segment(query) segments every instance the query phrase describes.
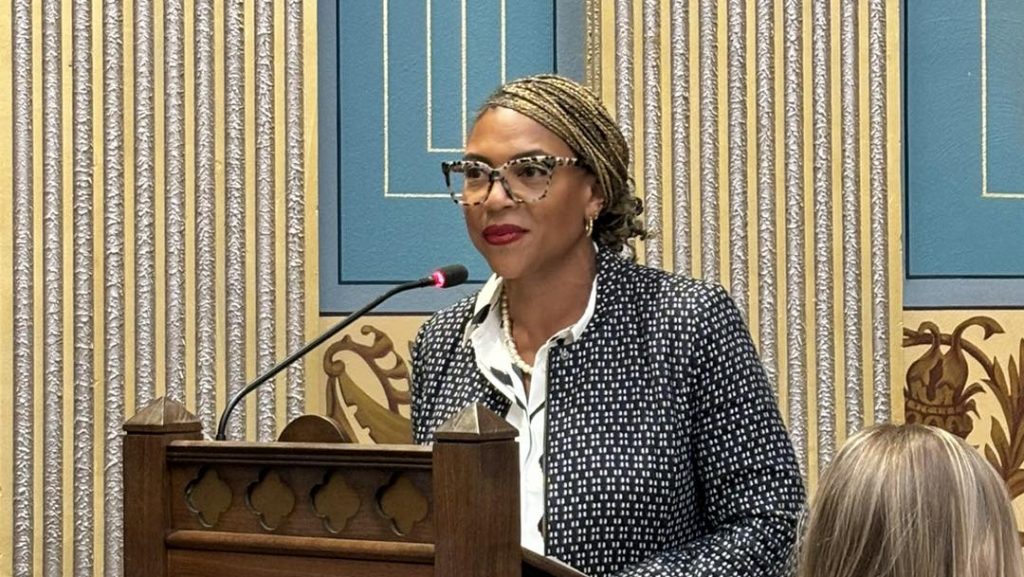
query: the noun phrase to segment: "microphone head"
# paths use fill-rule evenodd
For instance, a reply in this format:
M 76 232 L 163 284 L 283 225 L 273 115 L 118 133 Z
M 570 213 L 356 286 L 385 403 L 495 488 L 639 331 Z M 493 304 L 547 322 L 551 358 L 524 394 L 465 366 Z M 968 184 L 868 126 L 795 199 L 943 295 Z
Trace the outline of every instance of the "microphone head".
M 434 286 L 438 288 L 450 288 L 461 284 L 467 281 L 468 277 L 468 271 L 466 267 L 462 265 L 456 264 L 442 267 L 434 271 L 430 276 Z

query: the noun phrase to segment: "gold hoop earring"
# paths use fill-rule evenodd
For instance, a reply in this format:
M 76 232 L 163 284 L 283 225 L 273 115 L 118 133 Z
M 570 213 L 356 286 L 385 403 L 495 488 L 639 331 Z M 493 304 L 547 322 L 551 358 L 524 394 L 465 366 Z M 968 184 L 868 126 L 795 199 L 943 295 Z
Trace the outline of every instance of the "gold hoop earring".
M 594 220 L 594 217 L 587 217 L 585 221 L 585 233 L 588 237 L 592 236 Z

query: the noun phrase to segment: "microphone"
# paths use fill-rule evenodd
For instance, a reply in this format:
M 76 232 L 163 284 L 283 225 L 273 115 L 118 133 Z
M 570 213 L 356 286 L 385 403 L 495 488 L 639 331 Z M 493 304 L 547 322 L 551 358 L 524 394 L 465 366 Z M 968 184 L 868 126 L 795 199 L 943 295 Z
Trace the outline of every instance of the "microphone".
M 416 282 L 422 282 L 429 279 L 435 288 L 450 288 L 462 284 L 468 280 L 468 269 L 460 264 L 444 266 L 436 270 L 429 276 Z
M 232 396 L 220 418 L 215 439 L 219 441 L 226 440 L 226 427 L 231 414 L 238 404 L 249 394 L 299 359 L 386 300 L 399 293 L 414 289 L 430 286 L 441 289 L 454 287 L 463 283 L 468 279 L 468 271 L 465 266 L 456 264 L 439 268 L 429 275 L 418 280 L 407 282 L 396 286 L 350 315 L 261 375 Z

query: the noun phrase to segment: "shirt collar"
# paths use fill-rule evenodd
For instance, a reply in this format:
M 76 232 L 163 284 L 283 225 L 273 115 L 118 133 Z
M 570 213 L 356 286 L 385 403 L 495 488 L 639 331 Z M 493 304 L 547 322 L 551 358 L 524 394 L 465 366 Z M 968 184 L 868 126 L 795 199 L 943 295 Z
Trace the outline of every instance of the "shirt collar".
M 470 321 L 467 325 L 463 337 L 463 344 L 468 345 L 474 332 L 488 317 L 492 310 L 497 311 L 502 291 L 503 279 L 493 273 L 478 293 L 475 304 L 473 314 Z
M 473 314 L 465 329 L 462 341 L 464 346 L 471 344 L 472 336 L 491 315 L 495 316 L 499 315 L 500 300 L 503 292 L 503 279 L 496 274 L 492 274 L 479 292 L 475 302 Z M 553 335 L 552 339 L 557 339 L 566 345 L 578 340 L 587 326 L 596 309 L 596 303 L 602 256 L 598 249 L 598 263 L 599 269 L 592 284 L 586 309 L 580 319 L 572 325 Z

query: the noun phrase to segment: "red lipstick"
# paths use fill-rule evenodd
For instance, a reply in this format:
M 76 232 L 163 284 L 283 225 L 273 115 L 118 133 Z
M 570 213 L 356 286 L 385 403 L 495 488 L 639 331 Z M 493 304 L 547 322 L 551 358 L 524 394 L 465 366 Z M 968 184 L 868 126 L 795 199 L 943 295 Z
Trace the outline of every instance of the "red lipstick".
M 504 224 L 500 225 L 491 225 L 485 228 L 482 232 L 484 239 L 488 244 L 495 245 L 504 245 L 512 243 L 523 237 L 528 231 L 516 225 Z

